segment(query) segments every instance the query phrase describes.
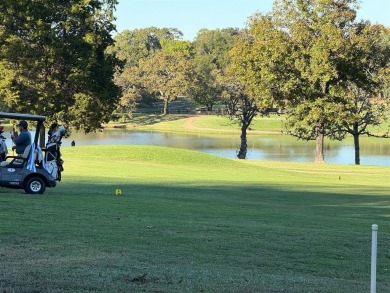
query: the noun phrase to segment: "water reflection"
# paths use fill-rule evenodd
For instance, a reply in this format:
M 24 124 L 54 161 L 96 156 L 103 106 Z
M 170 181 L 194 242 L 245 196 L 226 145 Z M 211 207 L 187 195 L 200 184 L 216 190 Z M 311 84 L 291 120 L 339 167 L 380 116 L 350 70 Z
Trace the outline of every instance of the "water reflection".
M 102 132 L 86 134 L 79 133 L 75 133 L 69 138 L 63 140 L 63 146 L 70 146 L 71 141 L 75 139 L 76 145 L 154 145 L 172 147 L 195 150 L 228 158 L 235 158 L 240 143 L 239 136 L 217 136 L 191 135 L 153 132 L 137 132 L 125 130 L 113 129 Z M 314 158 L 315 142 L 311 141 L 299 141 L 289 136 L 275 135 L 248 136 L 248 159 L 261 160 L 302 162 L 312 162 Z M 361 143 L 361 164 L 368 165 L 383 165 L 390 166 L 390 140 L 370 138 L 362 138 Z M 325 146 L 325 158 L 328 163 L 343 164 L 354 164 L 354 150 L 353 141 L 350 139 L 342 142 L 336 142 L 326 141 Z

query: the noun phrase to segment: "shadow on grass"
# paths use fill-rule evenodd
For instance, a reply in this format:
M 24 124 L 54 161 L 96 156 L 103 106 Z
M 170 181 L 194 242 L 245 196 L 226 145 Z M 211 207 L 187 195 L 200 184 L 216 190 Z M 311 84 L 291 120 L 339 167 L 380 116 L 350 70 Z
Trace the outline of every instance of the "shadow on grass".
M 41 196 L 31 196 L 8 190 L 0 190 L 1 211 L 0 218 L 2 225 L 0 255 L 3 264 L 0 270 L 0 278 L 5 288 L 43 288 L 40 292 L 120 292 L 357 292 L 365 292 L 369 282 L 369 269 L 370 227 L 374 222 L 379 225 L 378 290 L 386 293 L 390 287 L 387 270 L 390 265 L 388 245 L 390 238 L 390 225 L 388 221 L 390 198 L 384 196 L 304 191 L 292 191 L 278 187 L 254 185 L 240 186 L 232 185 L 138 184 L 112 184 L 98 183 L 65 183 Z M 116 195 L 116 190 L 121 190 L 121 195 Z
M 276 208 L 294 214 L 308 213 L 312 211 L 320 211 L 327 215 L 351 216 L 357 214 L 370 218 L 386 221 L 390 214 L 390 196 L 382 195 L 369 195 L 356 193 L 352 194 L 346 193 L 340 186 L 340 192 L 305 191 L 289 190 L 289 187 L 277 186 L 249 185 L 212 185 L 190 184 L 187 187 L 185 183 L 171 184 L 142 184 L 132 183 L 128 184 L 118 183 L 67 183 L 54 189 L 48 189 L 46 193 L 61 194 L 74 193 L 86 196 L 86 200 L 90 200 L 90 196 L 105 196 L 127 200 L 153 201 L 154 200 L 178 203 L 182 201 L 199 205 L 200 211 L 209 209 L 211 203 L 221 207 L 230 206 L 238 210 L 242 208 L 258 210 L 270 208 Z M 380 194 L 386 194 L 387 188 L 374 188 Z M 122 192 L 119 196 L 115 196 L 118 189 Z

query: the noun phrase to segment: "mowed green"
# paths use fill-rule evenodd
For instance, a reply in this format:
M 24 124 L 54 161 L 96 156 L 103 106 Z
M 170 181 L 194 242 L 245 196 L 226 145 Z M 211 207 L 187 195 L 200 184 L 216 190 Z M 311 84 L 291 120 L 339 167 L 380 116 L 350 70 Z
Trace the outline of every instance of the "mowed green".
M 238 121 L 229 119 L 227 116 L 205 115 L 200 115 L 196 116 L 192 115 L 178 115 L 174 114 L 166 115 L 160 115 L 150 114 L 148 115 L 134 115 L 129 123 L 112 122 L 106 125 L 107 128 L 116 127 L 121 127 L 126 126 L 126 128 L 135 130 L 148 131 L 192 133 L 199 133 L 211 135 L 220 134 L 225 134 L 238 135 L 240 132 L 240 126 Z M 248 131 L 250 133 L 254 133 L 258 132 L 263 133 L 269 133 L 280 134 L 282 131 L 282 123 L 284 116 L 272 115 L 268 117 L 255 117 Z M 192 123 L 187 124 L 190 119 L 195 118 Z
M 174 132 L 185 133 L 214 135 L 216 134 L 233 135 L 237 136 L 240 132 L 240 126 L 237 120 L 230 120 L 227 116 L 207 115 L 179 115 L 175 114 L 165 115 L 147 114 L 149 115 L 139 114 L 135 114 L 129 123 L 112 122 L 105 126 L 108 128 L 115 127 L 125 127 L 129 129 L 144 131 Z M 287 132 L 283 127 L 286 115 L 276 115 L 262 116 L 258 115 L 253 120 L 248 130 L 249 134 L 280 134 Z M 369 126 L 368 129 L 374 134 L 382 135 L 388 132 L 390 127 L 388 122 L 384 122 L 380 125 L 375 127 Z M 194 120 L 190 123 L 187 122 L 192 119 Z
M 378 292 L 390 292 L 390 169 L 385 167 L 350 166 L 244 161 L 231 160 L 185 150 L 147 146 L 93 146 L 89 147 L 62 148 L 65 166 L 62 183 L 40 196 L 25 195 L 21 190 L 0 189 L 0 286 L 1 292 L 368 292 L 370 284 L 370 264 L 371 224 L 378 224 Z M 115 195 L 117 189 L 122 191 L 122 195 Z

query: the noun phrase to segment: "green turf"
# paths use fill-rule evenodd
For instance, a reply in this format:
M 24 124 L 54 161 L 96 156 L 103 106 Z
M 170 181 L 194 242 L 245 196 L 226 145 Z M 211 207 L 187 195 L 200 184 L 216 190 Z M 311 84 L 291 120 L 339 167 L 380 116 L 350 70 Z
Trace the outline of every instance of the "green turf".
M 194 115 L 158 115 L 152 114 L 148 115 L 140 114 L 135 114 L 129 123 L 111 122 L 104 127 L 124 127 L 131 129 L 145 131 L 177 132 L 188 133 L 217 134 L 231 134 L 236 135 L 240 130 L 240 126 L 236 120 L 232 120 L 225 116 L 207 115 L 198 115 L 192 124 L 193 127 L 186 125 L 186 121 Z M 273 133 L 277 134 L 281 133 L 283 116 L 272 115 L 268 117 L 255 117 L 248 131 L 254 133 Z
M 44 195 L 32 196 L 17 190 L 0 189 L 0 234 L 0 292 L 368 292 L 370 283 L 370 248 L 371 224 L 379 224 L 378 292 L 390 292 L 390 215 L 390 168 L 375 167 L 281 163 L 230 160 L 190 151 L 148 146 L 95 146 L 88 147 L 64 148 L 65 170 L 62 182 L 54 189 L 48 189 Z M 116 189 L 120 189 L 123 195 L 115 196 Z
M 194 115 L 179 115 L 174 114 L 170 115 L 152 114 L 134 114 L 129 123 L 111 122 L 104 127 L 124 127 L 131 129 L 145 131 L 176 132 L 188 133 L 217 134 L 228 134 L 237 135 L 240 130 L 240 126 L 236 120 L 230 120 L 227 116 L 207 115 L 198 115 L 196 119 L 193 123 L 194 128 L 190 128 L 185 125 L 186 121 Z M 285 115 L 271 115 L 267 116 L 256 116 L 253 120 L 247 132 L 255 135 L 264 133 L 279 134 L 286 132 L 283 128 L 283 122 L 285 118 Z M 382 135 L 388 132 L 390 127 L 388 122 L 384 122 L 379 126 L 367 128 L 375 135 Z
M 222 116 L 205 115 L 199 117 L 199 119 L 194 122 L 195 126 L 203 128 L 222 129 L 228 130 L 231 129 L 239 129 L 239 125 L 237 121 L 231 120 L 226 117 Z M 261 131 L 280 132 L 282 128 L 282 121 L 285 116 L 270 115 L 269 117 L 265 116 L 265 117 L 258 116 L 254 118 L 250 126 L 250 130 L 257 131 Z

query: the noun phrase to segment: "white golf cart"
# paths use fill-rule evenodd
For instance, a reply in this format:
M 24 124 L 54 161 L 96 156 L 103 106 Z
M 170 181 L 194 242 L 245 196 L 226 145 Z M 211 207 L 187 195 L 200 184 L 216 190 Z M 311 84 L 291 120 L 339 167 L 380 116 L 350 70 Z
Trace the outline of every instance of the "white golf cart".
M 40 149 L 38 142 L 41 130 L 46 117 L 42 116 L 25 114 L 0 112 L 0 118 L 32 121 L 36 122 L 36 129 L 32 144 L 27 147 L 22 155 L 14 156 L 7 156 L 5 160 L 0 163 L 0 187 L 20 189 L 24 189 L 26 193 L 33 194 L 41 194 L 45 191 L 46 187 L 55 187 L 57 181 L 61 180 L 62 163 L 60 151 L 61 138 L 65 133 L 65 129 L 60 127 L 60 131 L 54 132 L 56 126 L 50 128 L 49 135 L 49 140 L 45 148 Z

